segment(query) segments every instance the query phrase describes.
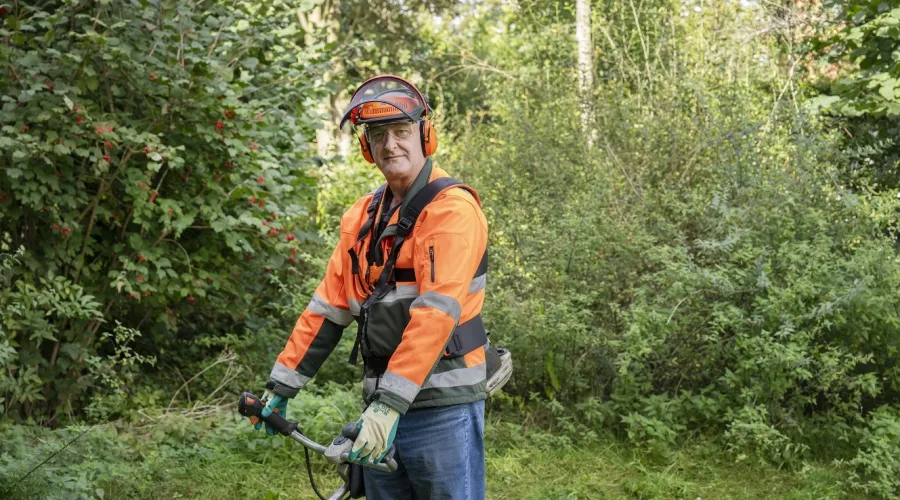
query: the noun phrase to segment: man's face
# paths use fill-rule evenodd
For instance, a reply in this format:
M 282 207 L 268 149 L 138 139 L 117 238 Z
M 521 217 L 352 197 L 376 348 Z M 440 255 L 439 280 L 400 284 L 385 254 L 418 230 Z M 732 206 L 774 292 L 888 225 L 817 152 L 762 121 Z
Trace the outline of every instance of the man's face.
M 373 158 L 378 167 L 386 177 L 400 178 L 416 175 L 425 162 L 425 158 L 422 149 L 419 127 L 417 123 L 404 121 L 390 123 L 370 128 L 367 132 Z

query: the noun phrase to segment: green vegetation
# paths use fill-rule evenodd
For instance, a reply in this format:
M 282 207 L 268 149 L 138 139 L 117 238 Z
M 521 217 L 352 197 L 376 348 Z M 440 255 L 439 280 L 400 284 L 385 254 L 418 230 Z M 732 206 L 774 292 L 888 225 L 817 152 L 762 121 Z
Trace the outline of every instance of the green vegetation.
M 588 17 L 576 15 L 575 3 L 489 0 L 483 2 L 278 0 L 182 2 L 171 0 L 44 0 L 0 5 L 0 86 L 0 491 L 14 486 L 13 497 L 124 498 L 220 497 L 241 490 L 276 499 L 282 483 L 305 488 L 301 449 L 285 439 L 266 439 L 234 415 L 233 403 L 241 390 L 259 391 L 292 325 L 319 281 L 343 209 L 380 181 L 354 150 L 354 139 L 333 128 L 353 86 L 375 73 L 399 73 L 419 84 L 436 107 L 441 148 L 434 161 L 479 190 L 490 225 L 490 274 L 485 316 L 495 342 L 513 349 L 516 371 L 504 394 L 489 403 L 489 497 L 494 498 L 900 498 L 900 252 L 900 150 L 897 145 L 900 12 L 888 2 L 606 0 L 588 3 Z M 352 339 L 345 338 L 309 390 L 292 403 L 290 412 L 321 442 L 358 414 L 358 369 L 344 364 Z M 583 88 L 574 25 L 589 22 L 591 87 Z M 19 485 L 18 478 L 90 425 L 97 425 Z M 322 483 L 335 485 L 321 458 L 313 458 Z
M 316 498 L 308 484 L 302 447 L 282 437 L 271 439 L 260 435 L 233 413 L 210 418 L 193 418 L 170 415 L 150 425 L 121 423 L 95 427 L 18 487 L 13 498 L 183 498 L 214 499 L 240 491 L 254 498 Z M 524 434 L 514 415 L 493 410 L 487 412 L 487 451 L 488 497 L 501 499 L 550 498 L 642 498 L 646 499 L 747 498 L 788 498 L 793 499 L 866 498 L 852 493 L 846 485 L 847 468 L 811 464 L 796 474 L 742 462 L 724 461 L 719 446 L 704 440 L 690 441 L 682 450 L 664 458 L 650 458 L 608 436 L 576 440 L 536 430 Z M 329 385 L 316 394 L 305 393 L 292 402 L 288 412 L 305 423 L 305 432 L 323 442 L 339 430 L 341 421 L 357 417 L 357 392 Z M 75 428 L 55 432 L 37 428 L 5 427 L 0 434 L 10 455 L 0 456 L 0 466 L 9 467 L 10 476 L 22 476 L 38 457 L 44 457 L 83 430 Z M 327 494 L 338 486 L 336 473 L 320 456 L 312 455 L 313 471 L 320 492 Z M 0 492 L 11 485 L 9 475 L 0 482 Z

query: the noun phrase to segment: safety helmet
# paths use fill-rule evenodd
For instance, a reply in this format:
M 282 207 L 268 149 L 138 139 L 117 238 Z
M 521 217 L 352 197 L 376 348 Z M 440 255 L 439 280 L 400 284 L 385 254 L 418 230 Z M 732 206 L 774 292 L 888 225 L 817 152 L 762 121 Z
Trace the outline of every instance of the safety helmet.
M 348 121 L 357 126 L 364 125 L 368 127 L 396 121 L 407 120 L 419 123 L 423 153 L 426 158 L 433 155 L 437 148 L 438 139 L 429 116 L 432 111 L 424 95 L 412 84 L 399 76 L 391 75 L 381 75 L 369 79 L 355 91 L 340 123 L 341 129 Z M 366 131 L 359 139 L 362 156 L 370 163 L 374 163 Z

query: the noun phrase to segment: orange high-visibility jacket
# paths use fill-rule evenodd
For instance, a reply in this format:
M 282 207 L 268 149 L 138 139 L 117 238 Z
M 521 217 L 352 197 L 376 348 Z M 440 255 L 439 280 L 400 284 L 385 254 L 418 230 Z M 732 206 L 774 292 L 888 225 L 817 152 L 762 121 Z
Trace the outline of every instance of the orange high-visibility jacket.
M 478 348 L 460 357 L 448 358 L 443 355 L 454 328 L 480 314 L 485 296 L 485 275 L 474 277 L 485 252 L 488 236 L 486 219 L 480 207 L 480 200 L 466 189 L 451 187 L 438 194 L 420 214 L 412 231 L 400 248 L 395 268 L 413 268 L 415 281 L 398 281 L 413 277 L 397 275 L 396 288 L 372 306 L 367 327 L 367 339 L 359 345 L 364 358 L 390 356 L 386 371 L 381 374 L 364 369 L 363 394 L 367 403 L 377 398 L 404 414 L 408 409 L 465 403 L 486 399 L 486 370 L 484 349 Z M 339 341 L 343 331 L 358 315 L 366 294 L 353 274 L 349 250 L 356 245 L 357 254 L 363 256 L 371 243 L 369 236 L 357 246 L 357 239 L 361 228 L 368 218 L 367 210 L 375 192 L 358 199 L 342 218 L 340 240 L 328 263 L 325 277 L 316 290 L 310 303 L 297 322 L 271 373 L 267 387 L 280 395 L 292 397 L 313 377 Z M 447 176 L 445 171 L 432 166 L 429 159 L 403 200 L 408 201 L 430 181 Z M 381 238 L 381 255 L 388 256 L 394 237 Z M 371 267 L 367 283 L 374 286 L 383 267 Z M 399 209 L 393 213 L 384 234 L 390 234 L 399 217 Z M 366 258 L 362 258 L 361 276 L 365 276 Z

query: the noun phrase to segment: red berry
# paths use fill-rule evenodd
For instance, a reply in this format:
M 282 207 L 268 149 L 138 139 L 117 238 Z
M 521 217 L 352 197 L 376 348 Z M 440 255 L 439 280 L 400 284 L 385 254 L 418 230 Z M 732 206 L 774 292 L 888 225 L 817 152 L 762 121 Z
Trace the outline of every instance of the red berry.
M 104 155 L 103 158 L 107 163 L 110 162 L 110 155 Z
M 258 145 L 252 142 L 250 144 L 250 148 L 254 151 L 258 151 L 259 147 Z
M 76 122 L 79 123 L 83 122 L 84 118 L 82 115 L 78 115 L 76 118 Z
M 279 232 L 275 229 L 271 229 L 269 233 L 269 236 L 272 237 L 276 236 L 278 233 Z
M 215 125 L 216 129 L 220 131 L 224 128 L 224 123 L 221 121 L 217 121 Z
M 213 281 L 212 277 L 207 277 L 207 281 L 211 283 Z
M 75 111 L 76 112 L 81 109 L 79 105 L 75 104 L 73 104 L 72 112 L 73 111 Z
M 137 279 L 138 282 L 142 282 L 143 280 L 143 276 L 138 274 Z
M 263 184 L 265 183 L 265 179 L 263 177 L 259 177 L 256 179 L 259 184 Z
M 104 148 L 107 149 L 111 149 L 113 148 L 113 144 L 109 141 L 104 141 Z
M 270 266 L 269 268 L 268 266 L 264 268 L 264 273 L 265 271 L 267 273 L 271 271 Z
M 169 208 L 167 212 L 168 215 L 172 215 L 173 213 L 173 209 L 171 208 Z
M 8 13 L 8 7 L 4 5 L 5 6 L 0 6 L 0 17 L 6 17 Z
M 60 230 L 60 226 L 58 224 L 54 224 L 52 227 L 54 231 L 58 231 Z
M 22 127 L 21 131 L 24 133 L 24 132 L 28 132 L 30 129 L 31 128 L 27 125 L 26 125 Z
M 158 192 L 156 191 L 152 191 L 149 198 L 149 203 L 153 203 L 157 197 L 158 196 Z
M 193 297 L 192 295 L 187 298 L 188 302 L 192 303 L 196 300 L 194 296 Z
M 67 235 L 72 232 L 70 228 L 63 228 L 62 231 L 63 234 Z
M 216 174 L 214 177 L 215 180 L 217 181 L 221 180 L 222 176 L 222 174 Z
M 257 197 L 253 196 L 249 199 L 251 205 L 255 203 L 256 202 L 256 198 Z
M 289 234 L 286 236 L 286 240 L 289 241 L 294 241 L 295 239 L 295 235 L 293 234 Z
M 253 256 L 253 254 L 247 254 L 246 257 L 247 260 L 252 260 Z
M 229 109 L 230 110 L 225 110 L 224 114 L 226 118 L 230 119 L 234 117 L 235 116 L 235 112 L 234 111 Z
M 289 257 L 286 262 L 290 264 L 294 263 L 295 261 L 294 257 Z
M 157 80 L 157 76 L 156 72 L 151 72 L 151 73 L 148 78 L 149 81 L 153 82 Z
M 257 120 L 261 120 L 263 119 L 263 115 L 261 114 L 257 114 L 256 117 Z
M 143 254 L 139 254 L 138 259 L 139 263 L 145 262 L 147 259 Z
M 266 200 L 264 199 L 260 199 L 257 204 L 259 208 L 260 207 L 261 208 L 265 207 L 266 203 Z
M 146 154 L 149 152 L 149 149 L 146 145 L 143 149 L 143 153 Z

